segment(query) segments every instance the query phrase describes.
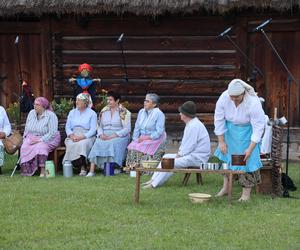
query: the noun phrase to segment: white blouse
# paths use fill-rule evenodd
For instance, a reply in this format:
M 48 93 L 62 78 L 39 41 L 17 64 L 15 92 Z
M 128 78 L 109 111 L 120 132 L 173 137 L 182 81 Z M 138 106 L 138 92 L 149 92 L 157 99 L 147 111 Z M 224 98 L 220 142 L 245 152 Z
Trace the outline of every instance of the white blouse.
M 186 156 L 188 155 L 192 157 L 197 160 L 199 160 L 202 162 L 207 162 L 210 154 L 210 138 L 208 132 L 206 128 L 201 121 L 197 118 L 194 118 L 188 122 L 185 127 L 183 136 L 181 144 L 179 148 L 178 155 L 182 156 Z
M 26 137 L 28 133 L 35 135 L 40 136 L 43 141 L 46 142 L 50 141 L 56 134 L 58 130 L 58 121 L 57 117 L 55 113 L 49 110 L 45 110 L 44 112 L 38 120 L 38 117 L 36 112 L 33 108 L 29 113 L 27 117 L 24 133 L 24 137 Z
M 8 136 L 9 136 L 11 132 L 11 125 L 8 118 L 7 114 L 5 110 L 1 105 L 0 107 L 0 131 L 5 133 L 7 137 Z
M 108 131 L 116 133 L 119 137 L 125 137 L 129 135 L 131 131 L 131 122 L 129 117 L 129 119 L 126 125 L 127 126 L 123 126 L 120 116 L 119 109 L 115 111 L 113 115 L 111 115 L 111 111 L 109 110 L 103 112 L 99 120 L 100 120 L 98 130 L 98 136 L 104 134 Z
M 258 143 L 260 142 L 264 131 L 265 123 L 265 115 L 261 104 L 259 99 L 255 96 L 251 96 L 246 93 L 244 99 L 240 105 L 236 106 L 230 97 L 226 89 L 219 98 L 216 104 L 214 119 L 215 130 L 214 131 L 217 136 L 222 135 L 226 132 L 225 121 L 229 121 L 235 124 L 244 124 L 251 123 L 253 131 L 251 137 L 251 141 Z

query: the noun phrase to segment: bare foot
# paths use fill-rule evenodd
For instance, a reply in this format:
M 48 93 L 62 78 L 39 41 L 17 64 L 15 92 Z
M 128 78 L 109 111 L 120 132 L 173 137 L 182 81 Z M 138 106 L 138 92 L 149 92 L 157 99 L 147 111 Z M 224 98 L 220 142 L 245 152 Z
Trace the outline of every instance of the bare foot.
M 146 186 L 152 183 L 152 182 L 151 178 L 150 180 L 142 184 L 144 186 Z
M 142 189 L 153 189 L 154 188 L 151 183 L 142 187 L 144 188 Z
M 228 191 L 226 189 L 222 188 L 219 192 L 219 193 L 216 194 L 215 197 L 220 197 L 224 196 L 228 194 Z

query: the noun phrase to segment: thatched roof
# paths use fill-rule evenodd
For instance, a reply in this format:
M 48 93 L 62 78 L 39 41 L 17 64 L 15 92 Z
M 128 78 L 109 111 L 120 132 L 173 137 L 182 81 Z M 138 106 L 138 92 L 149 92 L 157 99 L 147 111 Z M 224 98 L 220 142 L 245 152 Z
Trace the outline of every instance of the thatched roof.
M 40 15 L 52 13 L 60 15 L 67 14 L 82 14 L 80 15 L 103 13 L 112 13 L 121 14 L 126 12 L 141 15 L 158 15 L 166 12 L 175 13 L 187 13 L 203 9 L 209 11 L 220 13 L 224 13 L 233 9 L 238 9 L 253 8 L 261 10 L 268 9 L 273 9 L 281 12 L 300 6 L 300 0 L 0 0 L 0 16 L 10 16 L 18 14 L 31 14 Z

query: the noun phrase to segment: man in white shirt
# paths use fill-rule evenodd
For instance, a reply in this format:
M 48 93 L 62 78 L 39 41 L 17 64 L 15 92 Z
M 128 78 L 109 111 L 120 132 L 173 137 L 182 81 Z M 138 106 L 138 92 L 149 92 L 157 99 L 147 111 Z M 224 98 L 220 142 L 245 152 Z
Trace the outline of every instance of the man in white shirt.
M 177 154 L 168 154 L 164 155 L 164 158 L 175 158 L 174 165 L 175 169 L 176 168 L 198 167 L 201 163 L 205 163 L 208 161 L 210 154 L 210 140 L 209 135 L 207 130 L 203 124 L 196 116 L 196 105 L 193 101 L 188 101 L 179 107 L 180 116 L 181 120 L 187 125 L 185 127 L 181 145 Z M 161 185 L 168 180 L 168 178 L 174 173 L 159 172 L 155 172 L 150 180 L 144 184 L 144 188 L 154 188 Z M 158 167 L 161 168 L 161 162 Z

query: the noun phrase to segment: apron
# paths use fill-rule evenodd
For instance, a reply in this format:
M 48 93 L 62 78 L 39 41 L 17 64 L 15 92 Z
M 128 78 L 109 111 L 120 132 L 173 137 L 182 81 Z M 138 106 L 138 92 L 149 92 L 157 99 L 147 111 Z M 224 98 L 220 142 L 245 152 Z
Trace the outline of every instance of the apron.
M 226 146 L 227 144 L 227 152 L 224 156 L 219 148 L 217 148 L 214 155 L 220 159 L 228 164 L 230 170 L 238 170 L 248 172 L 253 172 L 261 168 L 262 164 L 260 158 L 260 143 L 257 143 L 246 163 L 246 166 L 235 166 L 231 164 L 231 154 L 244 154 L 245 151 L 249 146 L 251 142 L 252 128 L 251 123 L 244 124 L 240 124 L 242 125 L 231 123 L 233 122 L 226 121 L 225 127 L 227 129 L 224 135 Z

